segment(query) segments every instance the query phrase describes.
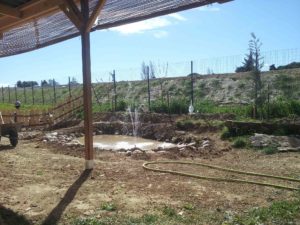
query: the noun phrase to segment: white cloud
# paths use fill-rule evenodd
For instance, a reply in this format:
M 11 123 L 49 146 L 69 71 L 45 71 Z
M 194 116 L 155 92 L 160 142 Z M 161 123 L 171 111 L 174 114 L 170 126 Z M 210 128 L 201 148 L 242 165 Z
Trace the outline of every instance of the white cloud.
M 159 31 L 155 31 L 153 34 L 154 37 L 159 39 L 162 38 L 167 37 L 168 36 L 168 32 L 163 30 L 157 30 Z
M 206 12 L 219 12 L 221 9 L 217 7 L 213 7 L 207 6 L 206 7 L 202 7 L 198 8 L 199 11 Z
M 170 17 L 176 19 L 180 21 L 187 21 L 187 19 L 178 13 L 175 13 L 168 15 Z
M 112 31 L 116 31 L 120 33 L 125 35 L 132 34 L 140 34 L 145 32 L 146 31 L 153 30 L 171 25 L 171 21 L 170 21 L 165 18 L 155 18 L 147 20 L 138 22 L 125 25 L 113 28 L 111 28 Z
M 149 31 L 155 31 L 150 33 L 156 38 L 162 38 L 168 36 L 168 32 L 163 30 L 158 30 L 169 26 L 170 26 L 174 24 L 179 21 L 186 21 L 187 19 L 181 15 L 177 13 L 174 13 L 167 16 L 150 19 L 143 21 L 138 22 L 125 25 L 109 29 L 109 30 L 113 31 L 118 32 L 123 35 L 142 34 Z

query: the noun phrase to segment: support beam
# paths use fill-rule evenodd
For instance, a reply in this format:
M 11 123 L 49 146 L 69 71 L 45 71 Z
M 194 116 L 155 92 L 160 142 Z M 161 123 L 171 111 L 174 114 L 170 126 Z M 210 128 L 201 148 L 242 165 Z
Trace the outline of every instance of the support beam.
M 86 31 L 90 31 L 92 27 L 100 13 L 100 12 L 103 8 L 105 4 L 106 0 L 98 0 L 97 4 L 89 19 L 86 27 Z
M 34 18 L 36 19 L 40 17 L 44 17 L 52 14 L 59 11 L 59 5 L 61 5 L 64 3 L 63 0 L 53 0 L 49 1 L 41 0 L 39 1 L 35 1 L 34 0 L 32 4 L 27 4 L 18 8 L 21 14 L 21 18 L 15 18 L 5 15 L 7 16 L 1 16 L 0 19 L 0 32 L 3 32 L 15 27 L 19 26 L 30 21 Z
M 82 16 L 80 13 L 79 15 L 75 13 L 75 11 L 69 6 L 65 4 L 61 5 L 60 4 L 60 8 L 70 20 L 77 28 L 80 32 L 82 30 L 83 26 L 83 21 Z
M 5 15 L 13 18 L 19 18 L 21 17 L 21 13 L 18 9 L 11 7 L 8 6 L 0 3 L 0 13 L 1 15 Z
M 82 59 L 83 81 L 83 87 L 84 109 L 84 122 L 85 144 L 85 158 L 86 162 L 85 167 L 87 169 L 93 169 L 94 163 L 93 137 L 92 104 L 91 99 L 92 95 L 91 90 L 92 85 L 91 84 L 91 71 L 90 48 L 90 31 L 84 28 L 81 32 L 82 52 Z M 89 0 L 81 0 L 81 8 L 83 19 L 85 25 L 89 19 Z

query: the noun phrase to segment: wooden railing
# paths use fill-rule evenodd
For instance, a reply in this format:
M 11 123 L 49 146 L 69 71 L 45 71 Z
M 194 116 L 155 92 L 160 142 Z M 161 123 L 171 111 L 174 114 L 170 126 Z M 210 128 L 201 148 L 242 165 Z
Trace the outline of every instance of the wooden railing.
M 75 116 L 78 111 L 83 107 L 83 99 L 82 95 L 77 97 L 73 97 L 69 98 L 65 102 L 61 103 L 50 109 L 46 110 L 27 110 L 29 111 L 23 110 L 20 111 L 16 110 L 0 110 L 4 123 L 12 123 L 17 122 L 21 124 L 26 127 L 37 126 L 55 125 L 56 124 L 69 119 Z M 0 124 L 3 122 L 1 118 Z

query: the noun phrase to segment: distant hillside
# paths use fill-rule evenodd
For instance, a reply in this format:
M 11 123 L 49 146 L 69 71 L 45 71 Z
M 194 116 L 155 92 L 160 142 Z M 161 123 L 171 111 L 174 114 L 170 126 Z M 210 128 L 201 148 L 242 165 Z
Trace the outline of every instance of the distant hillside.
M 244 73 L 225 74 L 213 75 L 199 75 L 195 76 L 194 91 L 195 101 L 199 101 L 208 100 L 223 104 L 247 104 L 252 102 L 252 82 L 250 73 Z M 267 92 L 269 85 L 270 100 L 282 97 L 290 99 L 295 99 L 299 100 L 300 96 L 300 69 L 291 69 L 289 70 L 279 70 L 262 73 L 263 92 Z M 150 81 L 151 91 L 151 100 L 167 100 L 168 91 L 171 99 L 181 99 L 189 102 L 191 90 L 191 79 L 189 75 L 185 77 L 167 78 L 159 78 Z M 119 100 L 141 103 L 147 103 L 147 81 L 132 81 L 130 82 L 121 82 L 117 83 L 117 95 Z M 113 94 L 113 83 L 106 83 L 104 84 L 94 84 L 98 96 L 101 101 L 111 101 Z

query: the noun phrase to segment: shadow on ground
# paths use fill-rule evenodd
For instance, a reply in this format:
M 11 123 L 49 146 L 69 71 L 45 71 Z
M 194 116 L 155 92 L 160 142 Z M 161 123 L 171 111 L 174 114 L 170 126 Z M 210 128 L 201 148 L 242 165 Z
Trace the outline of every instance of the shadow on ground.
M 82 185 L 88 178 L 91 173 L 92 170 L 85 170 L 80 176 L 70 187 L 66 193 L 63 198 L 58 204 L 50 213 L 43 223 L 41 224 L 44 225 L 56 225 L 60 219 L 64 211 L 67 207 L 73 200 L 76 195 L 76 194 Z
M 33 224 L 22 215 L 20 215 L 10 209 L 3 207 L 5 206 L 0 205 L 0 225 L 31 225 Z
M 1 145 L 0 143 L 0 151 L 11 150 L 15 148 L 16 147 L 14 147 L 10 145 Z

